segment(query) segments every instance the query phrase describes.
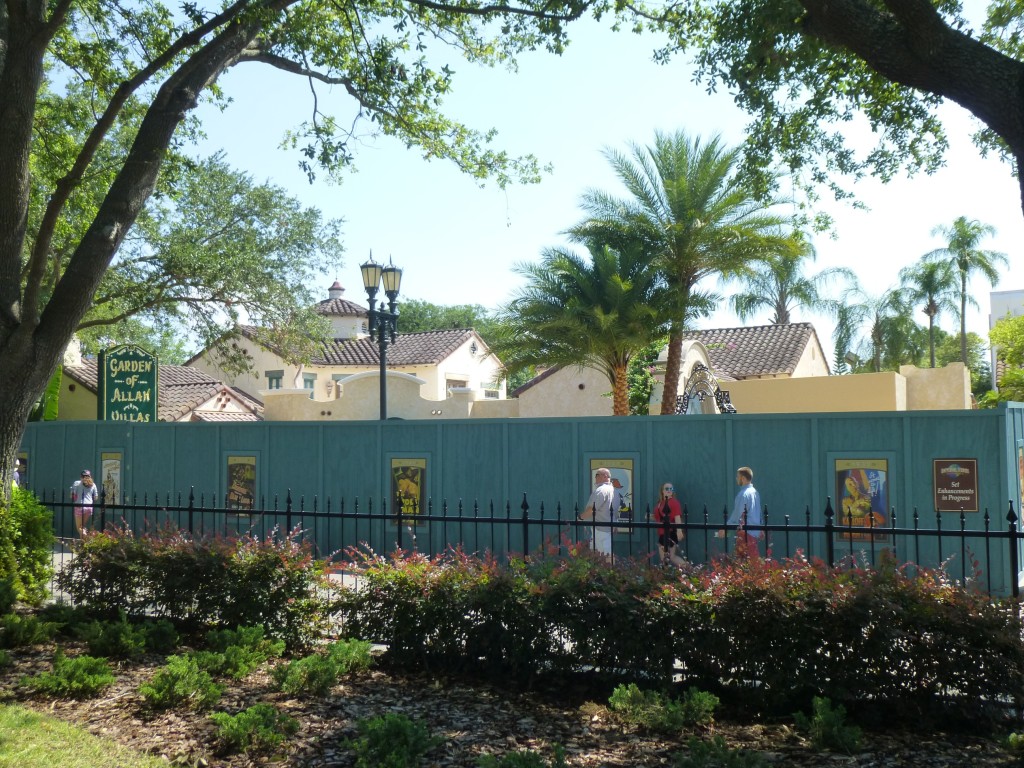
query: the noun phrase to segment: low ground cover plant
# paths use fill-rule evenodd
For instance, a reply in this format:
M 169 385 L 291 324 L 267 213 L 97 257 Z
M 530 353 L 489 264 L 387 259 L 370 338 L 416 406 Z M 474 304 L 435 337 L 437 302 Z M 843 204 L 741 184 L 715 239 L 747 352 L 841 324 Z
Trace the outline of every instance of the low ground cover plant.
M 146 649 L 146 632 L 144 628 L 130 623 L 122 611 L 117 621 L 109 622 L 93 621 L 78 627 L 77 632 L 80 639 L 86 643 L 90 654 L 109 658 L 125 659 L 139 657 Z
M 390 713 L 356 722 L 357 737 L 348 742 L 356 757 L 356 768 L 414 768 L 421 765 L 427 753 L 439 744 L 439 739 L 430 735 L 426 727 L 402 714 Z
M 274 640 L 264 637 L 264 629 L 260 626 L 241 626 L 233 630 L 211 630 L 206 637 L 207 645 L 210 650 L 193 654 L 201 668 L 212 673 L 230 676 L 236 679 L 243 679 L 270 659 L 279 657 L 284 653 L 285 645 L 284 640 Z
M 717 695 L 726 705 L 779 715 L 810 710 L 814 696 L 828 697 L 857 715 L 889 722 L 921 720 L 996 723 L 1006 716 L 1006 703 L 1021 705 L 1024 694 L 1024 624 L 1014 605 L 958 587 L 941 571 L 901 567 L 883 558 L 874 570 L 848 564 L 834 569 L 808 559 L 726 561 L 671 573 L 645 562 L 623 561 L 610 564 L 585 551 L 514 558 L 507 565 L 455 551 L 431 558 L 402 552 L 387 558 L 353 552 L 346 567 L 360 573 L 364 586 L 340 593 L 334 609 L 349 634 L 388 645 L 382 661 L 390 667 L 499 679 L 526 687 L 538 674 L 602 674 L 627 680 L 642 677 L 655 685 L 670 686 L 675 673 L 684 673 L 684 684 Z
M 617 686 L 609 699 L 609 708 L 625 723 L 658 732 L 677 733 L 685 727 L 710 725 L 719 702 L 718 697 L 691 687 L 681 699 L 672 698 L 658 691 L 640 689 L 635 683 Z
M 86 655 L 73 657 L 67 657 L 59 647 L 55 653 L 52 671 L 44 672 L 32 677 L 22 678 L 23 685 L 37 692 L 54 696 L 74 698 L 92 698 L 114 683 L 116 679 L 105 659 Z
M 298 731 L 299 725 L 298 720 L 279 712 L 274 706 L 264 703 L 258 703 L 235 715 L 224 713 L 213 713 L 211 718 L 217 727 L 217 738 L 225 752 L 252 751 L 264 752 L 276 750 L 287 737 L 293 735 Z
M 324 653 L 317 653 L 277 666 L 273 672 L 273 677 L 280 690 L 291 695 L 325 696 L 343 675 L 368 669 L 372 662 L 371 645 L 365 641 L 341 639 L 330 645 Z
M 862 732 L 860 728 L 846 722 L 846 710 L 842 705 L 834 706 L 828 698 L 815 696 L 812 702 L 812 712 L 810 716 L 800 712 L 794 714 L 797 729 L 808 735 L 815 749 L 851 753 L 860 748 Z
M 57 623 L 42 620 L 32 614 L 16 614 L 12 613 L 0 617 L 0 648 L 12 649 L 35 645 L 47 642 L 53 638 L 59 627 Z
M 222 686 L 216 684 L 210 674 L 201 668 L 195 658 L 189 655 L 174 655 L 167 658 L 167 664 L 156 672 L 151 680 L 141 685 L 138 690 L 149 706 L 155 709 L 166 709 L 183 706 L 193 709 L 204 709 L 213 705 L 219 700 L 223 692 Z

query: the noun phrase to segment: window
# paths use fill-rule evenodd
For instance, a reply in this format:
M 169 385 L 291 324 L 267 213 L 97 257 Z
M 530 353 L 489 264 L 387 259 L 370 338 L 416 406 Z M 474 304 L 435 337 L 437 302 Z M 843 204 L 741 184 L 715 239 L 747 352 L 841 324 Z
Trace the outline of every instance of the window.
M 490 399 L 499 399 L 499 390 L 493 389 L 485 389 L 484 394 L 485 398 Z
M 313 390 L 317 379 L 317 374 L 303 373 L 303 387 L 308 390 Z
M 267 389 L 273 390 L 282 388 L 283 376 L 283 370 L 278 370 L 272 371 L 268 370 L 265 375 L 267 379 Z
M 466 388 L 468 385 L 468 380 L 446 379 L 445 385 L 446 389 L 457 388 Z

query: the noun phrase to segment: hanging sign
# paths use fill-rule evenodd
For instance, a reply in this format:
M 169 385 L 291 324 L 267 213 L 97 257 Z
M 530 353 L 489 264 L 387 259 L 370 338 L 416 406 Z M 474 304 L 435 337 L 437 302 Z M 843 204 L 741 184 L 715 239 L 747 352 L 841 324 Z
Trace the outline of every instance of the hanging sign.
M 135 345 L 122 345 L 100 352 L 98 362 L 98 420 L 152 422 L 157 422 L 158 386 L 158 358 Z

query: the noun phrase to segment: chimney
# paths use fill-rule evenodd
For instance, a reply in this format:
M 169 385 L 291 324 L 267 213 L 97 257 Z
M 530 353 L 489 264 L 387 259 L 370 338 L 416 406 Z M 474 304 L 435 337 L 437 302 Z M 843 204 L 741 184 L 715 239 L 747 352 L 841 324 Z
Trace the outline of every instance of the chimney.
M 335 280 L 328 290 L 328 297 L 330 300 L 337 299 L 341 299 L 345 290 L 341 285 L 338 280 Z

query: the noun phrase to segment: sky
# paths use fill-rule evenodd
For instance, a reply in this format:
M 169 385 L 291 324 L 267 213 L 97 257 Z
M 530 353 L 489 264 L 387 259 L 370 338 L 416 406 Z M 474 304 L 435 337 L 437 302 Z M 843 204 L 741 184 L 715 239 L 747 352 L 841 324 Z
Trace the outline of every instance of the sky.
M 522 281 L 514 264 L 539 260 L 543 248 L 567 244 L 561 232 L 583 218 L 577 201 L 589 187 L 624 195 L 601 151 L 605 147 L 626 151 L 628 143 L 650 144 L 657 129 L 709 136 L 719 132 L 728 144 L 741 143 L 748 120 L 726 93 L 711 94 L 692 82 L 692 67 L 680 57 L 665 65 L 653 63 L 651 55 L 660 42 L 656 36 L 611 31 L 606 24 L 582 21 L 571 33 L 573 42 L 561 57 L 540 51 L 522 55 L 515 73 L 458 62 L 446 113 L 477 129 L 497 128 L 496 144 L 514 154 L 531 153 L 554 168 L 539 184 L 500 189 L 492 183 L 483 187 L 445 161 L 427 161 L 395 139 L 371 136 L 369 124 L 363 123 L 364 136 L 355 149 L 355 170 L 336 185 L 320 179 L 311 185 L 299 167 L 297 152 L 278 149 L 285 132 L 310 115 L 312 99 L 307 82 L 260 65 L 239 65 L 220 81 L 233 103 L 221 113 L 208 105 L 199 108 L 207 136 L 202 152 L 224 151 L 229 161 L 261 182 L 268 179 L 326 216 L 343 218 L 344 264 L 312 290 L 326 299 L 326 288 L 336 277 L 346 289 L 346 298 L 366 304 L 358 267 L 372 251 L 376 260 L 389 259 L 404 270 L 401 296 L 443 304 L 479 304 L 492 308 L 509 299 Z M 996 290 L 1024 288 L 1024 224 L 1019 189 L 1009 167 L 994 158 L 983 159 L 969 140 L 977 121 L 954 104 L 942 109 L 951 145 L 945 168 L 931 176 L 899 178 L 885 185 L 872 179 L 848 184 L 867 211 L 828 201 L 821 205 L 835 220 L 834 233 L 813 238 L 818 256 L 810 271 L 836 266 L 852 267 L 865 289 L 875 295 L 898 281 L 898 270 L 945 243 L 932 231 L 962 215 L 994 226 L 998 232 L 982 246 L 1006 253 L 1011 261 Z M 980 308 L 968 312 L 968 330 L 987 333 L 990 286 L 979 277 L 971 285 Z M 352 118 L 354 106 L 342 90 L 320 85 L 317 96 L 340 117 Z M 827 355 L 832 355 L 832 321 L 797 311 L 796 319 L 814 321 Z M 703 329 L 741 324 L 725 303 L 713 316 L 698 323 Z M 939 326 L 953 332 L 957 321 L 939 317 Z M 768 323 L 768 311 L 749 322 Z

